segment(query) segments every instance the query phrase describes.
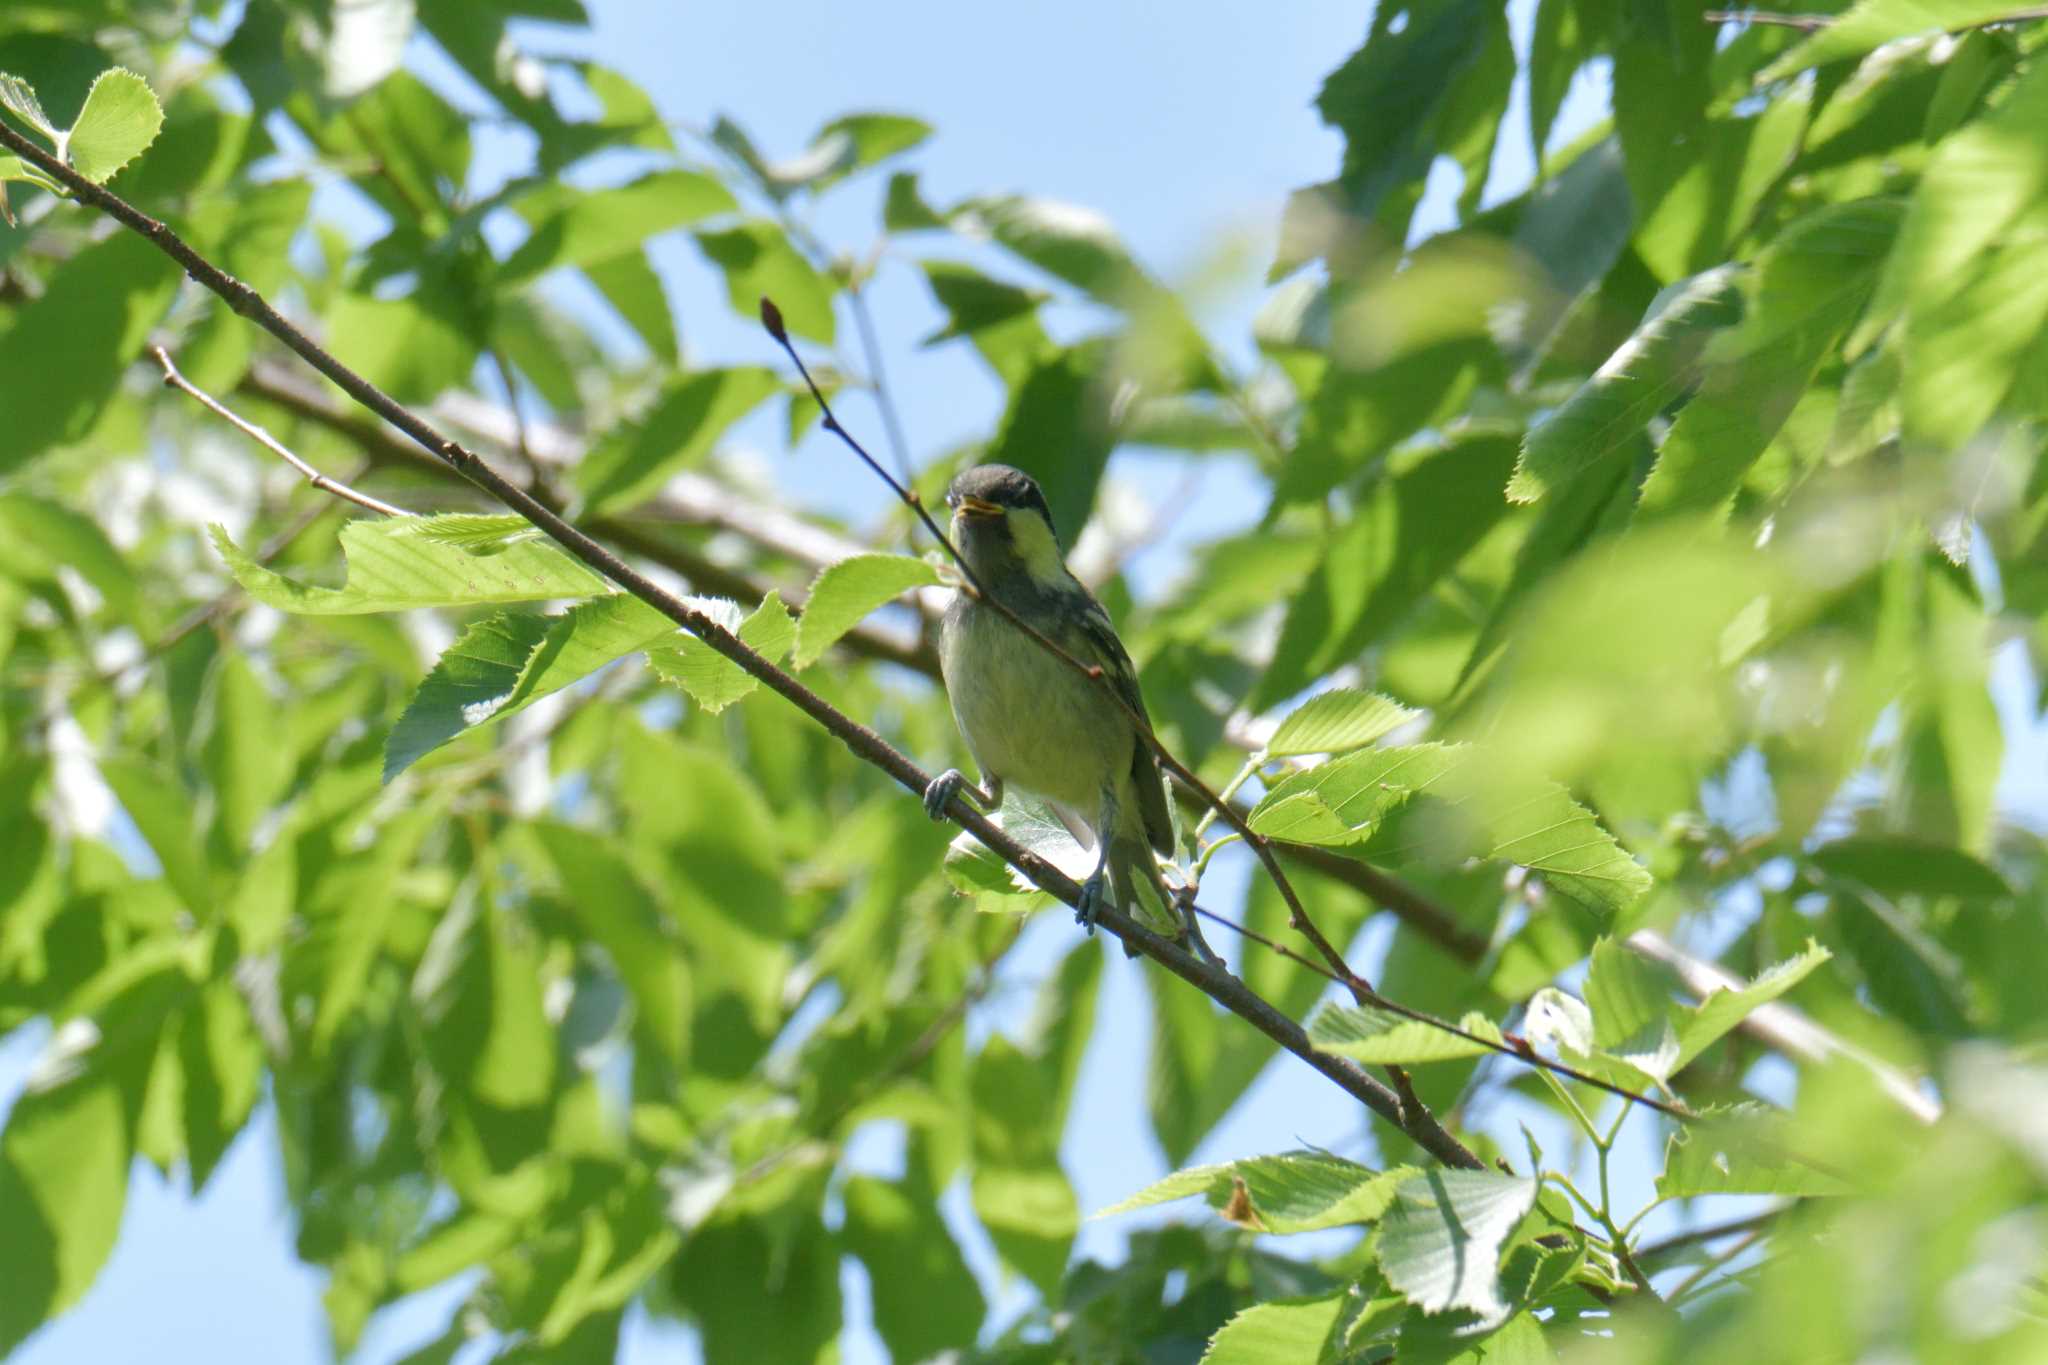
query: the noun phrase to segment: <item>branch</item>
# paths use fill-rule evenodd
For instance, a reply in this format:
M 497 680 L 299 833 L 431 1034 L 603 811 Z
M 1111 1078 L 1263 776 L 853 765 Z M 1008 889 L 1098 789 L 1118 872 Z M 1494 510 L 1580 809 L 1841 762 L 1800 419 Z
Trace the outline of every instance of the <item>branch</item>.
M 876 732 L 847 716 L 791 675 L 776 667 L 716 621 L 689 606 L 490 467 L 478 455 L 442 433 L 339 361 L 273 308 L 258 292 L 219 269 L 172 231 L 0 121 L 0 144 L 62 184 L 77 198 L 150 241 L 240 316 L 250 319 L 372 412 L 544 532 L 580 561 L 657 610 L 828 730 L 853 752 L 920 798 L 931 777 Z M 1297 1024 L 1222 969 L 1207 964 L 1113 909 L 1104 908 L 1097 921 L 1130 948 L 1154 959 L 1320 1071 L 1448 1166 L 1482 1170 L 1483 1162 L 1425 1112 L 1411 1112 L 1396 1094 L 1347 1060 L 1317 1051 Z M 956 801 L 953 819 L 1038 886 L 1069 906 L 1079 906 L 1080 887 L 1058 869 L 1019 844 L 979 813 Z
M 1796 29 L 1811 34 L 1831 26 L 1842 16 L 1834 14 L 1802 14 L 1744 10 L 1713 10 L 1702 13 L 1703 21 L 1711 24 L 1732 23 L 1750 23 Z M 2048 4 L 2012 9 L 1994 18 L 1958 26 L 1947 31 L 1962 32 L 2000 24 L 2048 18 Z
M 179 371 L 164 346 L 155 346 L 151 352 L 163 368 L 163 382 L 166 387 L 184 392 L 204 407 L 279 457 L 296 470 L 315 488 L 381 515 L 400 517 L 412 515 L 405 510 L 360 492 L 321 473 L 278 441 L 265 429 L 246 420 L 194 385 Z

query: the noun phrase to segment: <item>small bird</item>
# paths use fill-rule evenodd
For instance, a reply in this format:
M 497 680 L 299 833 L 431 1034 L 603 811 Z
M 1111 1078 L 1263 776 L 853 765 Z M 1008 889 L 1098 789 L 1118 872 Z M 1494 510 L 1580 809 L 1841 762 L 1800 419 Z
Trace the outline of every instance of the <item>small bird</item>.
M 923 797 L 927 813 L 940 820 L 956 794 L 993 813 L 1007 784 L 1046 800 L 1078 839 L 1086 835 L 1099 851 L 1097 866 L 1083 886 L 1077 919 L 1092 931 L 1107 888 L 1114 906 L 1133 911 L 1139 878 L 1154 888 L 1164 906 L 1176 906 L 1153 854 L 1172 856 L 1174 841 L 1164 777 L 1155 755 L 1131 719 L 1151 730 L 1134 668 L 1105 611 L 1063 562 L 1047 501 L 1032 478 L 1008 465 L 986 464 L 963 470 L 947 489 L 954 543 L 967 568 L 991 597 L 1080 661 L 1101 668 L 1102 679 L 1088 677 L 1026 635 L 969 589 L 960 590 L 941 621 L 940 662 L 953 714 L 984 781 L 977 788 L 956 768 L 932 780 Z M 1198 930 L 1192 905 L 1181 904 L 1186 940 L 1205 960 L 1218 961 Z M 1108 695 L 1111 688 L 1131 708 L 1128 714 Z

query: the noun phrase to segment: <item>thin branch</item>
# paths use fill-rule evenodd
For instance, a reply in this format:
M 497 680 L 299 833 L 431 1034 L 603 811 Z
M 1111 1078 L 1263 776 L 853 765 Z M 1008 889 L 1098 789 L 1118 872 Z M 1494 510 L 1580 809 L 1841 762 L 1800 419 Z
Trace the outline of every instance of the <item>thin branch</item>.
M 151 352 L 162 367 L 164 386 L 183 392 L 207 409 L 276 455 L 297 471 L 315 488 L 381 515 L 399 517 L 412 515 L 406 510 L 380 500 L 327 477 L 279 442 L 264 429 L 246 420 L 191 383 L 177 368 L 165 347 L 157 346 Z
M 586 565 L 656 609 L 827 729 L 855 754 L 921 797 L 931 777 L 869 727 L 850 718 L 791 675 L 772 664 L 723 626 L 666 590 L 334 357 L 273 308 L 258 292 L 219 269 L 163 223 L 144 214 L 1 122 L 0 143 L 61 183 L 76 197 L 149 240 L 239 315 L 252 320 L 359 402 L 544 532 Z M 1112 908 L 1103 908 L 1097 921 L 1129 947 L 1159 962 L 1307 1062 L 1449 1166 L 1483 1170 L 1482 1160 L 1425 1114 L 1410 1113 L 1396 1094 L 1350 1062 L 1314 1049 L 1300 1026 L 1224 970 L 1208 964 Z M 1081 889 L 1071 878 L 1014 840 L 979 813 L 955 802 L 953 818 L 991 850 L 1061 902 L 1078 907 Z
M 904 483 L 909 484 L 913 478 L 907 438 L 891 393 L 884 368 L 883 354 L 865 295 L 856 274 L 848 283 L 849 304 L 860 335 L 864 359 L 875 399 L 898 471 Z
M 934 540 L 953 561 L 977 596 L 1035 644 L 1094 682 L 1130 722 L 1163 767 L 1221 817 L 1253 850 L 1288 908 L 1290 927 L 1305 937 L 1363 1005 L 1377 997 L 1373 987 L 1354 972 L 1311 919 L 1279 863 L 1269 839 L 1253 831 L 1245 819 L 1169 751 L 1142 714 L 1119 694 L 1101 667 L 1084 662 L 1045 635 L 993 595 L 946 535 L 915 490 L 893 478 L 840 422 L 789 337 L 778 308 L 766 296 L 760 301 L 763 326 L 793 362 L 820 408 L 824 427 L 835 435 L 915 513 Z M 956 797 L 954 805 L 966 804 Z
M 1432 1028 L 1543 1071 L 1574 1080 L 1684 1122 L 1698 1122 L 1699 1116 L 1683 1106 L 1670 1104 L 1535 1053 L 1533 1045 L 1519 1035 L 1504 1033 L 1505 1043 L 1469 1031 L 1449 1021 L 1378 995 L 1369 1006 Z M 1281 944 L 1233 920 L 1198 906 L 1195 913 L 1340 985 L 1347 984 L 1336 973 Z
M 1745 1217 L 1685 1231 L 1646 1245 L 1637 1254 L 1641 1260 L 1653 1260 L 1694 1246 L 1761 1229 L 1795 1206 L 1789 1203 Z
M 1817 32 L 1834 24 L 1841 16 L 1837 14 L 1787 13 L 1745 10 L 1713 10 L 1702 13 L 1703 21 L 1711 24 L 1732 23 L 1750 23 L 1795 29 L 1808 33 Z M 1960 32 L 2014 22 L 2048 19 L 2048 5 L 2013 8 L 1993 18 L 1959 26 L 1947 31 Z

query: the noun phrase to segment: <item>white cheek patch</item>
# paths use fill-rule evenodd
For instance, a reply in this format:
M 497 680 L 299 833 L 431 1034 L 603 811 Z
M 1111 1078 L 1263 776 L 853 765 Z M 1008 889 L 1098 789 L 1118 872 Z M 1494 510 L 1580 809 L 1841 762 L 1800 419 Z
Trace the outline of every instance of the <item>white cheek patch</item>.
M 1007 514 L 1013 544 L 1022 563 L 1033 578 L 1044 580 L 1056 579 L 1064 575 L 1064 565 L 1057 542 L 1043 518 L 1029 511 L 1012 511 Z

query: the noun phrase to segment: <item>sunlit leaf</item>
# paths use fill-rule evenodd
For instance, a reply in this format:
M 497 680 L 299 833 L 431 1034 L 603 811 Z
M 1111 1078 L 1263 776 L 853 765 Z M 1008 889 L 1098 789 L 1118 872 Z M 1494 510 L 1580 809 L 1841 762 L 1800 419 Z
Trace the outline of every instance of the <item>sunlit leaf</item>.
M 357 519 L 344 524 L 339 537 L 348 572 L 342 589 L 310 587 L 263 567 L 233 543 L 223 527 L 211 528 L 215 547 L 244 590 L 261 602 L 297 615 L 347 615 L 420 607 L 522 602 L 595 596 L 608 590 L 604 579 L 550 544 L 530 539 L 490 538 L 481 543 L 452 542 L 436 534 L 436 518 L 395 518 L 380 520 Z
M 847 558 L 822 570 L 811 587 L 796 633 L 793 663 L 799 670 L 815 664 L 836 641 L 878 607 L 912 589 L 938 584 L 937 571 L 923 559 L 897 555 L 865 554 Z
M 103 183 L 151 145 L 163 123 L 163 111 L 146 80 L 132 72 L 117 67 L 101 74 L 95 81 L 77 120 L 66 135 L 63 145 L 71 166 L 89 181 Z
M 1505 1240 L 1535 1204 L 1539 1182 L 1488 1171 L 1432 1170 L 1412 1177 L 1397 1190 L 1372 1239 L 1376 1258 L 1389 1283 L 1417 1306 L 1434 1314 L 1461 1307 L 1489 1319 L 1503 1314 L 1509 1309 L 1501 1294 L 1498 1268 Z

